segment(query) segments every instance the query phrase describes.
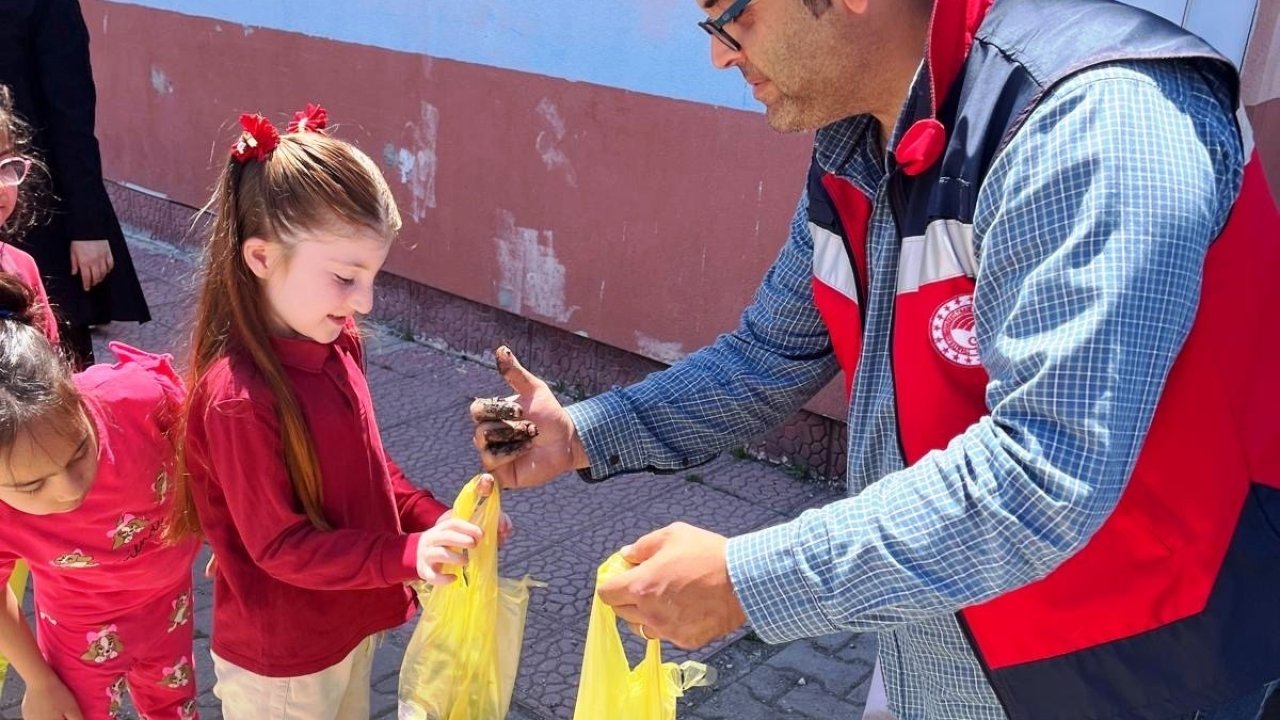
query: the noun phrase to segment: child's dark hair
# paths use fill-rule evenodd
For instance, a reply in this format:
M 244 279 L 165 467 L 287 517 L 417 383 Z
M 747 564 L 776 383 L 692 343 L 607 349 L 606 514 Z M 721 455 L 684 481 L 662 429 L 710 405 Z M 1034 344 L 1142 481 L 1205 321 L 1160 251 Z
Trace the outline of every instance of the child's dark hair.
M 13 111 L 12 92 L 8 86 L 0 83 L 0 156 L 11 155 L 23 157 L 32 162 L 26 178 L 18 188 L 19 198 L 16 209 L 0 228 L 0 238 L 16 239 L 29 229 L 41 223 L 45 218 L 43 201 L 48 194 L 49 185 L 47 168 L 32 143 L 33 134 L 29 125 Z
M 222 356 L 237 354 L 250 360 L 270 386 L 279 422 L 285 465 L 300 506 L 316 528 L 330 529 L 323 513 L 320 470 L 310 432 L 279 361 L 270 346 L 265 303 L 259 280 L 243 260 L 242 245 L 251 236 L 286 244 L 286 234 L 321 228 L 336 222 L 371 229 L 391 240 L 400 229 L 401 219 L 387 183 L 373 161 L 354 146 L 318 132 L 295 132 L 281 136 L 278 145 L 265 159 L 228 160 L 206 209 L 214 218 L 202 261 L 203 277 L 193 332 L 190 388 L 196 388 L 200 377 Z M 184 426 L 178 450 L 179 469 L 174 514 L 168 526 L 171 540 L 201 533 L 186 470 Z M 200 409 L 188 406 L 182 423 Z
M 18 276 L 0 271 L 0 448 L 10 448 L 22 429 L 39 419 L 80 412 L 80 398 L 72 379 L 72 369 L 60 352 L 48 339 L 40 325 L 39 306 L 31 289 Z

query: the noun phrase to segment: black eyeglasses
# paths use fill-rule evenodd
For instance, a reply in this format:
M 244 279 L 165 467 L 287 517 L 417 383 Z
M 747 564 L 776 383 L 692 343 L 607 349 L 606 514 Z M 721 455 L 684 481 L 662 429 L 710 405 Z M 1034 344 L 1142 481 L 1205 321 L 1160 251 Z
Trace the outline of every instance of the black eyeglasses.
M 716 18 L 701 21 L 697 24 L 710 35 L 718 40 L 735 52 L 740 52 L 742 48 L 741 44 L 724 29 L 726 25 L 734 21 L 741 15 L 752 0 L 735 0 L 725 11 Z
M 28 174 L 31 164 L 31 160 L 23 157 L 14 156 L 0 160 L 0 186 L 16 186 L 21 184 Z

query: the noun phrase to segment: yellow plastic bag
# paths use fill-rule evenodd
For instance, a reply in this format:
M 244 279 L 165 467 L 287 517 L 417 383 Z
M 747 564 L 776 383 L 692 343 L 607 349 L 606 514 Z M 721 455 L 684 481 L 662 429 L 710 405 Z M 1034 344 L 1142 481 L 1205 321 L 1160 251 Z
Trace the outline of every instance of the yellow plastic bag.
M 451 584 L 434 588 L 421 584 L 417 586 L 423 612 L 405 653 L 399 680 L 399 720 L 501 720 L 507 713 L 518 667 L 530 587 L 542 585 L 527 578 L 518 581 L 497 577 L 498 529 L 501 512 L 500 493 L 496 485 L 492 494 L 483 500 L 477 494 L 478 476 L 463 487 L 453 505 L 453 516 L 479 525 L 484 535 L 478 547 L 470 551 L 467 566 L 446 570 L 458 578 Z
M 615 611 L 596 594 L 593 598 L 580 681 L 573 720 L 674 720 L 676 716 L 676 701 L 688 688 L 713 684 L 715 680 L 715 668 L 691 661 L 678 665 L 661 661 L 661 640 L 649 640 L 646 645 L 645 657 L 635 668 L 631 668 L 620 636 Z M 633 566 L 616 553 L 598 568 L 597 587 L 615 575 Z

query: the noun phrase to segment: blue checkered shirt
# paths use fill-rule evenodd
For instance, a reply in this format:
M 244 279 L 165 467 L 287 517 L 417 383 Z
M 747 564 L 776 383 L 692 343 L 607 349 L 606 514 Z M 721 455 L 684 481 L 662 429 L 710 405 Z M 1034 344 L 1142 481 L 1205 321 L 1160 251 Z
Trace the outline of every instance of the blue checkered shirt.
M 953 614 L 1043 577 L 1084 545 L 1116 506 L 1137 456 L 1166 376 L 1194 320 L 1206 250 L 1225 223 L 1242 179 L 1242 147 L 1228 93 L 1186 64 L 1121 62 L 1082 72 L 1053 90 L 994 164 L 979 194 L 974 226 L 979 262 L 974 299 L 980 355 L 989 377 L 987 415 L 945 447 L 904 468 L 897 434 L 890 346 L 899 246 L 889 202 L 876 202 L 869 233 L 870 282 L 864 344 L 848 418 L 848 497 L 777 526 L 730 539 L 727 560 L 734 588 L 755 630 L 770 643 L 845 631 L 877 632 L 890 705 L 900 719 L 997 720 L 1006 718 Z M 785 244 L 734 332 L 637 385 L 607 393 L 569 408 L 598 477 L 640 469 L 681 469 L 780 423 L 839 371 L 811 292 L 813 243 L 802 198 Z M 886 175 L 877 122 L 857 116 L 819 130 L 814 148 L 819 162 L 876 198 L 883 196 Z

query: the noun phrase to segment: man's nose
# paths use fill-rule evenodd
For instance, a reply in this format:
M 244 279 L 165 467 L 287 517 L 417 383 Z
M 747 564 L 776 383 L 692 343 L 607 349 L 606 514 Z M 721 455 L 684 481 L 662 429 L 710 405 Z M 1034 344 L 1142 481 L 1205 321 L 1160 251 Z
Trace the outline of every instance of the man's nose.
M 722 70 L 731 68 L 739 65 L 742 61 L 742 51 L 733 49 L 721 40 L 714 38 L 710 38 L 711 46 L 711 61 L 714 67 Z

